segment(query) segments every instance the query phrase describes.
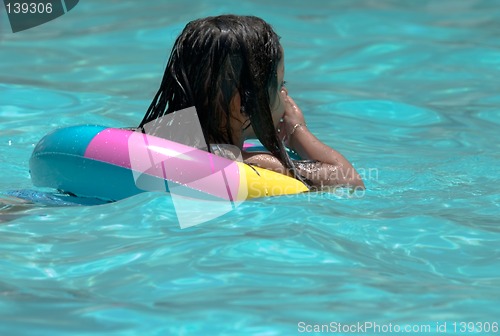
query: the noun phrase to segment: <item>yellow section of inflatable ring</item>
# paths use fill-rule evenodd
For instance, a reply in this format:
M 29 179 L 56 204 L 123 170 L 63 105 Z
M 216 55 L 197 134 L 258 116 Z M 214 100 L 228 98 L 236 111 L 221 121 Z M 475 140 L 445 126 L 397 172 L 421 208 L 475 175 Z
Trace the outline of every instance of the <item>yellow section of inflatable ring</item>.
M 309 190 L 306 185 L 297 179 L 269 170 L 245 164 L 240 162 L 236 162 L 240 169 L 240 186 L 239 186 L 237 199 L 242 200 L 270 196 L 274 196 L 295 194 L 308 191 Z

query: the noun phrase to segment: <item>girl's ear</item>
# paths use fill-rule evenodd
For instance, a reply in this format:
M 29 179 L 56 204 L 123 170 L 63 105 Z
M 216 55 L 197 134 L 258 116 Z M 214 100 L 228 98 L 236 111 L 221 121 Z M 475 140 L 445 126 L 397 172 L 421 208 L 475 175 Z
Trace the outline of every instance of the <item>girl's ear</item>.
M 240 95 L 238 91 L 236 91 L 233 95 L 231 100 L 230 105 L 231 116 L 236 119 L 242 122 L 243 122 L 248 119 L 248 117 L 245 112 L 244 108 L 241 104 L 241 99 Z

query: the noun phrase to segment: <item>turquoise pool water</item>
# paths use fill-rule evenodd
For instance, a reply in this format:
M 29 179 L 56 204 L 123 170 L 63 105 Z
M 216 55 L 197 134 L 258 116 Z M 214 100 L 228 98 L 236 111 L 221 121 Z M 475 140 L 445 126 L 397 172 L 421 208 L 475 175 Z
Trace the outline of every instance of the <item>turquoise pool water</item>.
M 169 196 L 159 193 L 147 193 L 111 204 L 97 206 L 59 207 L 31 204 L 4 195 L 0 207 L 0 334 L 5 335 L 279 335 L 302 334 L 316 326 L 336 322 L 348 325 L 370 321 L 383 327 L 358 334 L 388 334 L 388 324 L 420 328 L 420 334 L 436 334 L 446 321 L 446 335 L 464 335 L 461 322 L 477 322 L 485 331 L 476 334 L 496 334 L 492 324 L 500 322 L 500 195 L 499 191 L 500 61 L 500 1 L 334 1 L 274 1 L 208 2 L 112 1 L 85 0 L 63 17 L 42 26 L 12 35 L 2 9 L 0 44 L 0 192 L 24 189 L 47 191 L 32 187 L 27 164 L 35 142 L 56 127 L 87 123 L 120 127 L 138 124 L 158 85 L 174 38 L 189 19 L 222 13 L 255 14 L 271 22 L 281 36 L 286 55 L 288 90 L 306 113 L 309 126 L 323 141 L 342 152 L 365 176 L 367 193 L 350 197 L 340 194 L 310 194 L 248 201 L 220 218 L 181 231 Z

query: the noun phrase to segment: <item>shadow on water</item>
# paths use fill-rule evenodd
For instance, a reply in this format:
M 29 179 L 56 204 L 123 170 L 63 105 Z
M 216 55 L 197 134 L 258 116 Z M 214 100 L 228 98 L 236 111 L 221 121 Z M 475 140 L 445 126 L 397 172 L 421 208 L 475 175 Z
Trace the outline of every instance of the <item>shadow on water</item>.
M 96 199 L 75 197 L 67 194 L 42 192 L 34 190 L 14 190 L 0 193 L 0 223 L 6 223 L 23 217 L 29 215 L 28 210 L 39 208 L 54 207 L 81 206 L 98 205 L 108 203 L 108 202 Z
M 27 210 L 35 207 L 39 207 L 39 205 L 29 201 L 19 198 L 13 196 L 5 195 L 0 195 L 0 223 L 4 223 L 9 222 L 27 215 L 25 212 Z

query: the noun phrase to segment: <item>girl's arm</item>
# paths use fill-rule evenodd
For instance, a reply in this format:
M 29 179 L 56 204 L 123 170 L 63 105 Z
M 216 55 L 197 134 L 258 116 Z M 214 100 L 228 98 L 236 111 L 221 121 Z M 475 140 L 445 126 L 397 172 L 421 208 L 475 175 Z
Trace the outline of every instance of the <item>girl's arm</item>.
M 317 187 L 328 186 L 341 185 L 364 188 L 364 184 L 358 173 L 349 161 L 337 151 L 324 144 L 311 133 L 306 125 L 303 113 L 290 96 L 289 97 L 286 89 L 281 91 L 282 97 L 285 103 L 285 112 L 282 118 L 279 127 L 279 132 L 288 147 L 297 152 L 303 159 L 319 161 L 314 164 L 303 164 L 303 168 L 299 166 L 299 172 L 314 183 Z

